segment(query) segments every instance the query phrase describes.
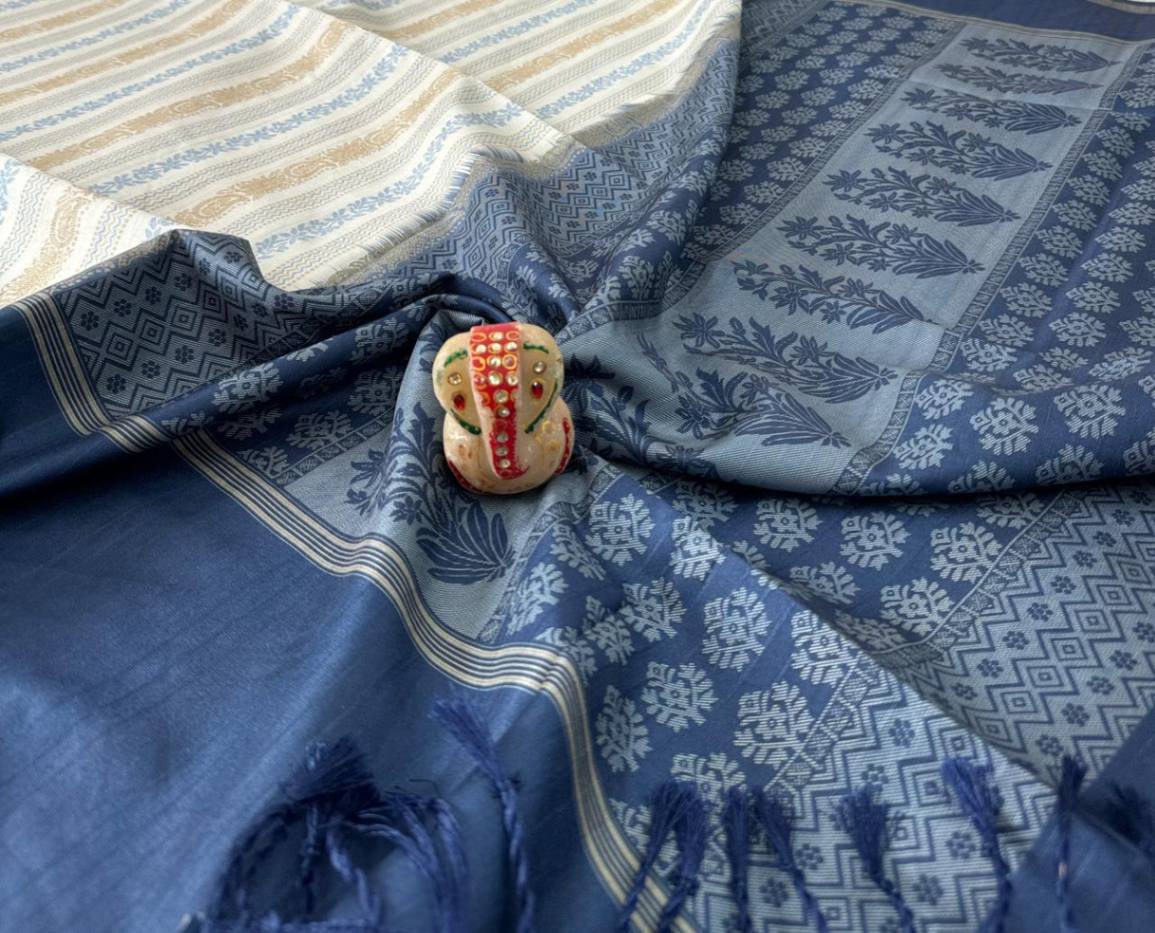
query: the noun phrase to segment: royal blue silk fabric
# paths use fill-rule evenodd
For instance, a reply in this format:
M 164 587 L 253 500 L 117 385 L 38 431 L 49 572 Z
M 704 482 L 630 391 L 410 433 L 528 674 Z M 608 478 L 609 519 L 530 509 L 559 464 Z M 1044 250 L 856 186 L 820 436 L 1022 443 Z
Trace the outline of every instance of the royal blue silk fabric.
M 730 788 L 761 788 L 789 805 L 793 856 L 831 931 L 900 930 L 900 911 L 865 869 L 839 801 L 861 787 L 889 807 L 883 868 L 921 931 L 1150 931 L 1155 910 L 1155 866 L 1112 815 L 1113 784 L 1151 798 L 1155 680 L 1155 19 L 1125 3 L 926 3 L 748 4 L 737 41 L 721 45 L 681 97 L 608 144 L 581 148 L 550 176 L 507 164 L 462 188 L 462 220 L 442 238 L 348 286 L 287 293 L 266 281 L 246 242 L 222 234 L 180 229 L 0 312 L 0 929 L 154 932 L 205 922 L 234 845 L 274 802 L 312 743 L 352 737 L 378 785 L 445 801 L 458 819 L 470 873 L 463 930 L 516 930 L 520 887 L 532 888 L 537 930 L 613 930 L 647 841 L 654 789 L 672 778 L 697 790 L 707 816 L 704 858 L 677 929 L 732 930 L 736 915 L 721 809 Z M 446 468 L 429 368 L 443 340 L 470 325 L 509 319 L 547 327 L 561 346 L 578 439 L 571 467 L 543 488 L 508 500 L 466 493 Z M 511 872 L 502 806 L 476 762 L 429 713 L 445 697 L 477 709 L 516 788 L 529 880 Z M 397 846 L 354 850 L 394 930 L 433 930 L 439 895 Z M 1013 889 L 1004 926 L 990 849 L 940 774 L 947 758 L 988 767 Z M 790 878 L 757 833 L 748 852 L 752 930 L 816 929 Z M 267 895 L 252 923 L 356 917 L 357 899 L 332 870 L 309 918 L 293 917 L 294 862 L 269 857 L 253 880 Z M 1068 898 L 1058 892 L 1056 794 L 1065 759 L 1088 769 L 1071 817 Z M 676 877 L 677 847 L 669 842 L 635 911 L 635 929 L 654 929 Z

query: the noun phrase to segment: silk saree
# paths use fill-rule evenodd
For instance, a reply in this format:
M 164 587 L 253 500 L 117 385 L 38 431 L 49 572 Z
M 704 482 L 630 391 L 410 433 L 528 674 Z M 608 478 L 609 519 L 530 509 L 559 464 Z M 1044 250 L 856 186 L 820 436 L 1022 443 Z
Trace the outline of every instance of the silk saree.
M 788 931 L 1150 931 L 1155 910 L 1155 6 L 1120 1 L 645 0 L 309 0 L 0 0 L 0 928 L 24 931 Z M 547 328 L 563 351 L 576 440 L 571 466 L 540 489 L 511 498 L 471 495 L 446 469 L 430 364 L 445 339 L 476 324 L 511 321 Z

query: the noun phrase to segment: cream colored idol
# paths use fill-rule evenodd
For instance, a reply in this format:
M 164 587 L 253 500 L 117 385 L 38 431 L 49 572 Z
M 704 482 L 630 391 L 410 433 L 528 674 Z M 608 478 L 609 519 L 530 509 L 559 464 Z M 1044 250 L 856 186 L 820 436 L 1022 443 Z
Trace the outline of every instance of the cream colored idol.
M 438 353 L 433 366 L 434 391 L 446 413 L 443 434 L 445 457 L 458 480 L 467 488 L 479 492 L 509 494 L 535 488 L 565 468 L 572 450 L 573 428 L 570 410 L 561 397 L 564 365 L 561 353 L 551 335 L 536 325 L 514 323 L 479 326 L 448 339 Z

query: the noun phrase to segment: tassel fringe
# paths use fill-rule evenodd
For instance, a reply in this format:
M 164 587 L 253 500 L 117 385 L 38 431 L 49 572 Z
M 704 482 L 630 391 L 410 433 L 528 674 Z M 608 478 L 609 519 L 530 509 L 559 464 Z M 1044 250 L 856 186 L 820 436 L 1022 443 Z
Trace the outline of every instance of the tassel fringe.
M 535 902 L 530 884 L 523 822 L 520 815 L 516 785 L 503 771 L 491 736 L 473 707 L 464 700 L 437 700 L 434 706 L 433 717 L 452 734 L 487 776 L 493 785 L 502 807 L 502 814 L 507 842 L 507 857 L 515 883 L 517 911 L 516 933 L 533 933 Z
M 792 841 L 792 830 L 790 816 L 779 799 L 767 795 L 759 788 L 754 791 L 754 810 L 762 827 L 779 869 L 788 875 L 803 906 L 803 916 L 812 919 L 819 933 L 828 933 L 827 921 L 816 899 L 807 887 L 804 874 L 795 857 Z
M 1056 882 L 1056 896 L 1059 908 L 1062 933 L 1074 933 L 1076 928 L 1070 889 L 1070 858 L 1073 815 L 1077 807 L 1079 792 L 1086 773 L 1086 765 L 1070 756 L 1064 756 L 1062 760 L 1056 811 L 1058 827 Z
M 733 929 L 735 933 L 754 933 L 749 912 L 748 880 L 750 800 L 746 790 L 734 786 L 728 791 L 723 820 L 730 873 L 731 889 L 737 911 Z
M 994 867 L 997 885 L 997 897 L 995 905 L 983 929 L 992 933 L 1002 933 L 1013 893 L 1009 866 L 1002 853 L 998 832 L 998 819 L 1000 805 L 995 788 L 990 781 L 990 769 L 978 767 L 966 760 L 952 757 L 943 763 L 942 770 L 944 781 L 953 791 L 964 813 L 971 821 L 983 842 L 985 850 Z
M 864 787 L 843 798 L 840 809 L 843 824 L 865 866 L 868 876 L 887 897 L 899 915 L 901 933 L 915 933 L 914 915 L 893 881 L 886 877 L 883 865 L 883 858 L 887 845 L 887 827 L 888 805 L 874 800 L 872 791 L 868 787 Z

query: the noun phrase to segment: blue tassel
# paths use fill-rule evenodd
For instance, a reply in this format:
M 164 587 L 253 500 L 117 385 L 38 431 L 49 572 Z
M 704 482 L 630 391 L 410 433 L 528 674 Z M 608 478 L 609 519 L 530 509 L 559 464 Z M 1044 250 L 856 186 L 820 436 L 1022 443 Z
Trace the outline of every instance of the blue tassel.
M 1155 813 L 1149 801 L 1145 800 L 1135 788 L 1112 784 L 1112 798 L 1107 807 L 1106 817 L 1111 826 L 1125 838 L 1139 849 L 1155 868 Z
M 1086 765 L 1070 756 L 1063 756 L 1061 763 L 1060 779 L 1057 791 L 1056 816 L 1058 827 L 1056 893 L 1060 914 L 1061 929 L 1066 933 L 1072 933 L 1075 929 L 1074 914 L 1070 888 L 1070 857 L 1073 813 L 1077 807 L 1080 788 L 1086 773 Z
M 844 826 L 865 866 L 868 876 L 887 897 L 899 915 L 901 933 L 915 933 L 914 916 L 893 881 L 886 877 L 883 866 L 883 858 L 887 843 L 887 828 L 888 804 L 875 802 L 870 787 L 864 787 L 842 799 L 840 812 Z
M 686 811 L 700 802 L 695 787 L 671 780 L 660 784 L 651 798 L 649 832 L 646 846 L 633 883 L 624 901 L 617 929 L 618 933 L 629 933 L 631 922 L 647 877 L 655 864 L 663 844 L 670 833 L 682 823 Z
M 209 914 L 210 919 L 220 921 L 231 916 L 245 923 L 250 919 L 249 891 L 258 871 L 287 836 L 289 828 L 307 817 L 311 826 L 318 826 L 328 820 L 337 819 L 377 800 L 377 792 L 363 758 L 351 739 L 343 738 L 331 745 L 316 743 L 309 747 L 304 763 L 283 787 L 284 802 L 271 810 L 253 826 L 234 848 L 220 881 L 214 905 Z M 308 850 L 316 844 L 315 833 L 307 829 L 299 879 L 307 911 L 312 911 L 312 865 L 315 860 Z
M 402 851 L 430 883 L 437 912 L 439 933 L 457 933 L 462 926 L 466 878 L 464 853 L 456 820 L 442 801 L 425 799 L 410 794 L 395 793 L 386 795 L 380 806 L 360 813 L 352 827 L 365 835 L 384 839 Z M 426 826 L 426 818 L 432 814 L 437 829 L 436 837 Z
M 674 886 L 661 912 L 657 927 L 657 933 L 669 933 L 685 902 L 697 889 L 699 871 L 705 854 L 708 816 L 706 807 L 694 785 L 683 785 L 685 800 L 680 817 L 673 826 L 678 853 L 678 862 L 674 869 L 672 878 Z
M 1002 933 L 1010 905 L 1012 890 L 1009 866 L 1002 853 L 998 832 L 998 819 L 1000 804 L 994 787 L 990 780 L 990 769 L 978 767 L 966 760 L 958 758 L 944 760 L 942 771 L 944 780 L 953 790 L 965 815 L 969 818 L 983 842 L 985 850 L 994 867 L 997 885 L 997 901 L 983 929 L 996 933 Z
M 517 914 L 516 933 L 532 933 L 534 926 L 534 897 L 529 881 L 528 858 L 525 846 L 524 827 L 519 811 L 517 789 L 513 781 L 504 774 L 491 736 L 474 709 L 465 700 L 437 700 L 432 715 L 456 738 L 491 781 L 501 804 L 507 844 L 507 856 L 511 872 L 515 880 Z
M 803 918 L 812 918 L 819 933 L 828 933 L 828 923 L 815 898 L 806 885 L 805 876 L 794 855 L 790 817 L 779 798 L 766 795 L 760 788 L 754 790 L 754 811 L 761 824 L 769 845 L 776 858 L 776 867 L 788 875 L 803 906 Z
M 749 912 L 748 883 L 749 853 L 749 796 L 743 788 L 733 787 L 728 792 L 723 817 L 726 841 L 726 849 L 729 863 L 731 887 L 737 910 L 733 933 L 754 933 Z

